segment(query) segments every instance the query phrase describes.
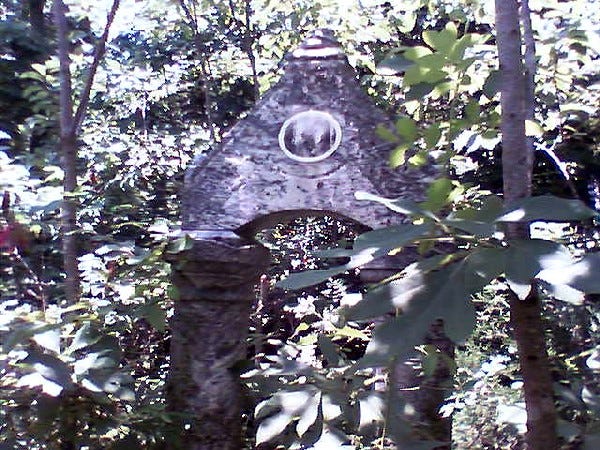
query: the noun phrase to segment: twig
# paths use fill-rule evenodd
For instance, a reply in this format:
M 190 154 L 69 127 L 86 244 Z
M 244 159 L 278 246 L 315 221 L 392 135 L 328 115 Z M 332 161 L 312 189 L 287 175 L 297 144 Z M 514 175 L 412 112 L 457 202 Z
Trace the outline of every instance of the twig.
M 88 103 L 94 79 L 101 60 L 105 52 L 106 44 L 108 38 L 109 32 L 120 4 L 120 0 L 114 0 L 107 17 L 107 22 L 100 38 L 96 45 L 94 53 L 94 57 L 90 67 L 89 71 L 80 99 L 80 101 L 74 116 L 72 134 L 77 135 L 83 121 Z

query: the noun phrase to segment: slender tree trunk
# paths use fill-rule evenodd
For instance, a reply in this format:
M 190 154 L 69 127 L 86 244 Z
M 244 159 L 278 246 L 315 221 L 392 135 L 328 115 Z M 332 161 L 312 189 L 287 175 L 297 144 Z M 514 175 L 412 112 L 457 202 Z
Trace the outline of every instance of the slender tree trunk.
M 80 289 L 80 281 L 77 256 L 77 242 L 76 229 L 77 204 L 74 195 L 77 185 L 77 144 L 74 129 L 74 121 L 69 49 L 68 28 L 66 17 L 66 6 L 62 0 L 55 0 L 53 4 L 53 14 L 57 35 L 58 54 L 60 67 L 59 72 L 60 89 L 59 94 L 59 121 L 60 129 L 59 146 L 64 174 L 63 188 L 64 192 L 61 215 L 61 228 L 63 260 L 65 275 L 65 294 L 68 303 L 73 304 L 78 301 Z
M 79 298 L 81 287 L 78 265 L 78 252 L 77 221 L 78 203 L 74 194 L 77 188 L 77 136 L 86 111 L 93 82 L 100 60 L 104 53 L 110 27 L 119 6 L 120 0 L 114 0 L 108 16 L 104 31 L 96 45 L 94 55 L 77 109 L 74 112 L 73 99 L 73 92 L 71 80 L 68 27 L 66 16 L 66 7 L 63 0 L 54 0 L 53 7 L 53 15 L 57 36 L 57 49 L 59 61 L 59 126 L 60 130 L 59 147 L 64 175 L 63 185 L 64 189 L 61 217 L 61 231 L 65 282 L 64 286 L 66 299 L 69 304 L 75 304 Z
M 532 96 L 527 91 L 533 87 L 526 81 L 521 52 L 521 36 L 519 24 L 519 8 L 517 0 L 495 0 L 497 39 L 502 86 L 501 97 L 502 120 L 501 124 L 502 140 L 503 185 L 505 202 L 509 203 L 521 198 L 530 196 L 533 164 L 533 150 L 528 144 L 525 134 L 526 102 Z M 553 450 L 559 448 L 556 430 L 556 411 L 553 398 L 553 385 L 548 357 L 545 345 L 544 327 L 542 316 L 541 300 L 534 286 L 530 295 L 524 300 L 520 300 L 514 293 L 510 293 L 511 322 L 517 343 L 520 363 L 524 384 L 524 392 L 527 414 L 527 434 L 526 438 L 529 450 Z M 528 224 L 507 227 L 507 238 L 512 239 L 525 239 L 529 237 Z
M 45 26 L 44 9 L 46 0 L 28 0 L 27 4 L 28 10 L 28 17 L 32 30 L 40 36 L 45 36 Z

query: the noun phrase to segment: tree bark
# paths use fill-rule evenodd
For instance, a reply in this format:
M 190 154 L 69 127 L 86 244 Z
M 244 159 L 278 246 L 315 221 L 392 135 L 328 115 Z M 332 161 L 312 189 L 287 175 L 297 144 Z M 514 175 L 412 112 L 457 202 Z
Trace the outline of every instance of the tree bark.
M 501 114 L 503 181 L 504 199 L 506 203 L 530 196 L 533 166 L 533 150 L 528 144 L 525 132 L 525 123 L 527 106 L 526 100 L 531 98 L 529 91 L 532 87 L 527 81 L 525 76 L 521 51 L 521 34 L 519 24 L 519 6 L 517 0 L 495 0 L 497 40 L 502 87 L 501 92 Z M 524 300 L 520 300 L 514 292 L 509 292 L 510 300 L 511 322 L 517 343 L 520 364 L 524 385 L 524 392 L 527 414 L 527 432 L 526 439 L 529 450 L 553 450 L 558 448 L 558 440 L 556 430 L 556 412 L 553 396 L 553 385 L 545 342 L 541 303 L 537 290 L 534 285 L 530 295 Z M 507 239 L 529 239 L 529 224 L 517 224 L 507 227 Z
M 77 143 L 74 131 L 74 120 L 72 94 L 68 32 L 68 27 L 66 17 L 66 6 L 62 0 L 55 0 L 53 4 L 53 14 L 57 35 L 57 46 L 59 62 L 59 80 L 60 84 L 59 97 L 59 126 L 60 130 L 59 143 L 59 148 L 64 176 L 63 184 L 64 190 L 61 215 L 61 230 L 63 257 L 65 276 L 64 286 L 66 299 L 69 304 L 78 302 L 80 290 L 80 278 L 78 269 L 77 238 L 76 234 L 77 226 L 76 218 L 78 207 L 74 195 L 77 185 Z
M 66 301 L 70 304 L 74 304 L 79 300 L 81 285 L 78 264 L 77 218 L 78 204 L 74 194 L 77 188 L 77 155 L 78 151 L 77 138 L 80 126 L 84 118 L 88 103 L 94 78 L 101 59 L 104 53 L 109 31 L 121 0 L 114 0 L 108 16 L 106 25 L 102 34 L 96 45 L 94 56 L 86 79 L 77 109 L 74 113 L 73 99 L 72 78 L 70 67 L 71 62 L 69 52 L 68 26 L 66 16 L 66 7 L 63 0 L 54 0 L 53 7 L 53 15 L 57 36 L 57 49 L 59 61 L 59 126 L 60 130 L 59 143 L 59 148 L 64 176 L 63 185 L 64 191 L 61 215 L 61 232 L 65 281 L 64 285 Z

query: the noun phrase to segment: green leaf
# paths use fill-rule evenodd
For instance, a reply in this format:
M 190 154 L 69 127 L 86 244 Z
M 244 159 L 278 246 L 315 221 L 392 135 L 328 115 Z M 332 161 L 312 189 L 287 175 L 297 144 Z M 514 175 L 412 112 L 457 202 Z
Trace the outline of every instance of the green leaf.
M 404 138 L 407 143 L 413 143 L 417 136 L 417 125 L 416 121 L 409 117 L 402 117 L 397 119 L 395 124 L 396 130 L 400 136 Z
M 483 92 L 486 97 L 491 100 L 500 91 L 500 87 L 501 79 L 500 73 L 497 69 L 493 71 L 491 71 L 486 80 L 483 87 Z
M 465 108 L 465 113 L 468 119 L 473 122 L 479 122 L 480 118 L 481 109 L 478 101 L 473 99 L 474 100 L 469 101 Z
M 43 353 L 32 347 L 27 350 L 28 355 L 22 362 L 25 364 L 31 365 L 33 369 L 43 377 L 57 384 L 63 388 L 67 388 L 71 386 L 72 382 L 71 378 L 72 372 L 71 368 L 63 361 L 54 355 Z
M 391 168 L 396 168 L 403 165 L 405 162 L 405 155 L 410 145 L 403 144 L 398 146 L 391 151 L 389 158 L 389 163 Z
M 408 59 L 401 54 L 395 54 L 387 57 L 378 64 L 376 70 L 379 75 L 395 75 L 400 74 L 404 72 L 410 67 L 416 63 Z
M 526 120 L 525 123 L 526 136 L 538 137 L 542 136 L 544 132 L 543 128 L 538 122 L 531 120 Z
M 313 426 L 317 422 L 320 415 L 322 416 L 322 403 L 321 392 L 319 391 L 309 399 L 296 425 L 296 432 L 299 437 L 303 437 L 312 425 Z M 322 420 L 320 424 L 322 428 Z
M 452 180 L 445 178 L 439 178 L 429 185 L 427 189 L 427 200 L 419 205 L 423 208 L 434 212 L 438 211 L 449 203 L 450 195 L 454 188 L 454 183 Z
M 425 96 L 429 94 L 435 87 L 436 89 L 437 84 L 427 83 L 418 83 L 411 85 L 408 91 L 406 92 L 405 97 L 407 101 L 421 99 Z
M 390 251 L 397 248 L 403 247 L 410 244 L 414 244 L 417 240 L 430 234 L 433 229 L 431 224 L 401 224 L 367 232 L 360 235 L 354 240 L 353 248 L 358 251 L 375 248 L 379 250 L 385 250 L 386 254 Z
M 393 211 L 401 214 L 417 216 L 434 217 L 430 212 L 424 210 L 414 201 L 402 199 L 389 199 L 362 191 L 357 191 L 354 197 L 358 200 L 365 200 L 378 202 Z
M 442 54 L 438 53 L 434 53 L 432 54 L 426 55 L 418 59 L 416 62 L 419 66 L 425 67 L 432 70 L 441 70 L 446 63 L 446 58 Z
M 572 262 L 572 256 L 567 248 L 557 243 L 549 241 L 537 239 L 530 239 L 526 240 L 513 240 L 509 241 L 509 246 L 506 250 L 506 266 L 505 273 L 509 286 L 517 295 L 521 299 L 525 299 L 531 290 L 531 284 L 534 278 L 544 269 L 563 268 Z
M 423 136 L 426 144 L 428 148 L 434 148 L 439 141 L 441 137 L 441 129 L 439 124 L 434 123 L 425 130 L 424 129 Z
M 134 313 L 134 317 L 144 318 L 154 329 L 160 332 L 165 331 L 166 327 L 167 318 L 166 317 L 166 312 L 161 306 L 158 302 L 154 302 L 147 304 L 143 305 L 136 309 Z
M 327 280 L 332 277 L 361 266 L 373 260 L 375 251 L 374 249 L 367 249 L 353 255 L 350 262 L 346 264 L 328 269 L 314 270 L 295 273 L 291 274 L 286 278 L 278 282 L 276 286 L 280 288 L 292 290 L 300 289 L 309 286 L 315 285 Z
M 475 44 L 483 41 L 487 38 L 484 36 L 479 34 L 467 33 L 457 40 L 452 47 L 448 55 L 448 59 L 454 63 L 458 63 L 464 60 L 464 55 L 467 48 L 471 47 Z
M 398 138 L 389 128 L 384 125 L 378 125 L 375 131 L 378 137 L 388 142 L 398 142 Z
M 334 343 L 331 338 L 324 334 L 319 334 L 317 340 L 318 346 L 324 358 L 327 362 L 329 367 L 337 367 L 344 362 L 340 355 L 337 347 Z
M 428 153 L 425 151 L 420 151 L 413 155 L 410 159 L 409 157 L 408 162 L 411 166 L 416 167 L 421 167 L 428 163 L 429 162 Z
M 403 54 L 408 60 L 416 61 L 424 56 L 433 53 L 429 48 L 422 46 L 415 46 L 406 48 Z
M 345 326 L 342 328 L 336 328 L 334 332 L 334 337 L 341 337 L 353 339 L 358 339 L 367 341 L 370 337 L 362 331 L 358 329 L 353 328 L 349 326 Z
M 490 282 L 495 273 L 472 269 L 478 266 L 477 261 L 473 261 L 469 264 L 466 260 L 451 264 L 437 271 L 422 274 L 422 278 L 412 285 L 412 289 L 400 294 L 404 296 L 403 302 L 410 307 L 403 309 L 403 314 L 384 323 L 374 330 L 372 339 L 368 346 L 364 357 L 359 362 L 359 367 L 369 367 L 388 364 L 392 360 L 404 360 L 413 353 L 414 347 L 422 342 L 429 326 L 438 318 L 443 319 L 446 333 L 452 341 L 461 342 L 469 335 L 475 324 L 475 311 L 470 299 L 471 295 L 477 292 Z
M 450 21 L 442 31 L 423 31 L 423 39 L 426 43 L 437 51 L 445 54 L 449 54 L 451 49 L 455 44 L 457 37 L 457 30 L 455 24 Z
M 403 86 L 407 87 L 418 84 L 425 83 L 436 84 L 445 79 L 448 75 L 447 71 L 436 69 L 430 69 L 426 67 L 415 65 L 406 70 L 403 80 Z
M 497 230 L 496 218 L 502 213 L 503 204 L 501 199 L 496 196 L 489 196 L 483 200 L 481 207 L 477 208 L 467 208 L 455 211 L 449 214 L 443 223 L 447 225 L 467 232 L 480 237 L 491 237 Z
M 99 341 L 102 336 L 96 328 L 92 326 L 90 322 L 85 322 L 77 331 L 70 346 L 68 347 L 67 352 L 69 354 L 93 344 Z
M 537 276 L 541 279 L 553 285 L 566 285 L 585 293 L 596 294 L 600 293 L 600 278 L 598 274 L 600 271 L 600 253 L 592 253 L 584 256 L 579 260 L 569 265 L 562 267 L 545 268 Z
M 599 214 L 579 200 L 561 198 L 549 195 L 542 196 L 528 197 L 515 202 L 505 208 L 505 213 L 496 219 L 499 222 L 527 222 L 540 220 L 545 221 L 556 221 L 561 222 L 582 220 L 589 219 Z
M 401 271 L 401 277 L 384 284 L 375 287 L 366 292 L 360 301 L 346 310 L 343 314 L 347 320 L 363 320 L 370 319 L 381 316 L 385 314 L 399 310 L 406 313 L 415 308 L 422 306 L 417 304 L 412 301 L 418 293 L 426 288 L 425 283 L 425 274 L 443 264 L 447 256 L 443 255 L 437 255 L 409 265 Z

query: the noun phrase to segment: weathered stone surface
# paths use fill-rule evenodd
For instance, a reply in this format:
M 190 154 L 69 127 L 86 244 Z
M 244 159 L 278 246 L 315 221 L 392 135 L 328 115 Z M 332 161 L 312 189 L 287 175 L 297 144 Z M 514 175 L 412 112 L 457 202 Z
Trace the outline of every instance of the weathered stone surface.
M 376 125 L 389 123 L 389 119 L 361 89 L 353 69 L 349 64 L 339 45 L 328 31 L 319 31 L 309 38 L 295 51 L 288 55 L 285 73 L 279 83 L 263 96 L 252 112 L 232 129 L 222 144 L 207 155 L 198 158 L 187 173 L 183 198 L 183 228 L 189 230 L 230 230 L 249 235 L 262 228 L 294 216 L 327 214 L 348 217 L 370 227 L 383 226 L 402 219 L 396 214 L 392 214 L 384 207 L 355 200 L 354 193 L 360 190 L 391 197 L 422 198 L 424 186 L 429 180 L 424 171 L 388 168 L 387 159 L 392 146 L 375 135 Z M 339 141 L 339 147 L 329 156 L 321 157 Z
M 180 297 L 176 304 L 174 315 L 170 322 L 172 332 L 171 349 L 171 363 L 167 394 L 169 410 L 187 415 L 178 425 L 185 448 L 191 450 L 238 450 L 242 448 L 241 437 L 241 420 L 242 402 L 241 385 L 234 366 L 246 357 L 246 339 L 251 308 L 254 300 L 254 287 L 259 277 L 267 268 L 269 261 L 269 251 L 260 245 L 237 238 L 228 237 L 223 239 L 195 240 L 191 250 L 176 255 L 172 262 L 172 276 Z M 174 443 L 170 448 L 181 448 Z

